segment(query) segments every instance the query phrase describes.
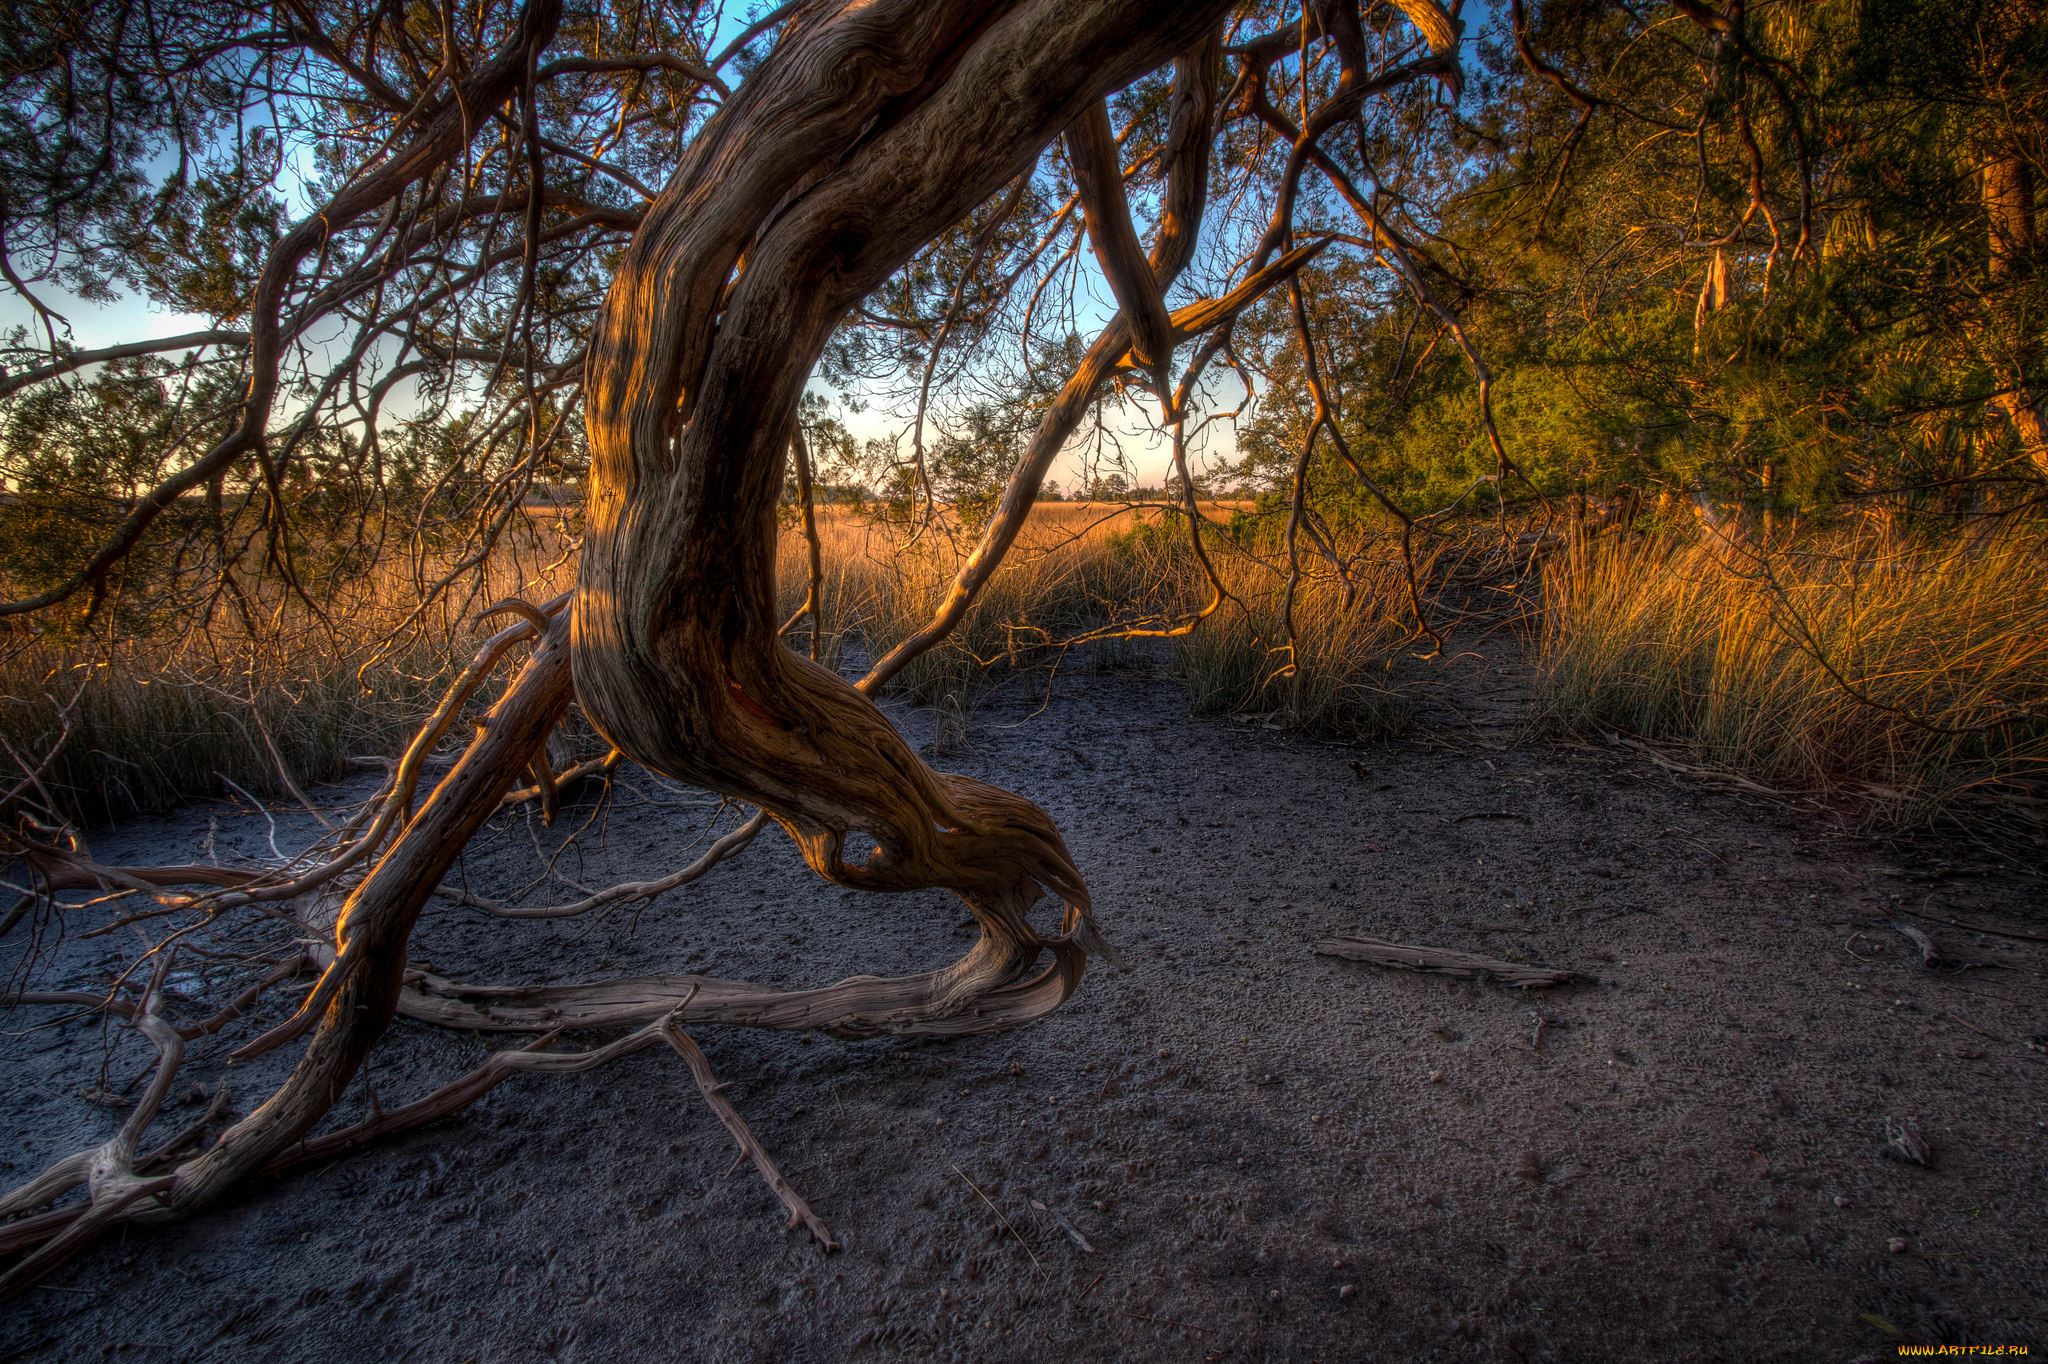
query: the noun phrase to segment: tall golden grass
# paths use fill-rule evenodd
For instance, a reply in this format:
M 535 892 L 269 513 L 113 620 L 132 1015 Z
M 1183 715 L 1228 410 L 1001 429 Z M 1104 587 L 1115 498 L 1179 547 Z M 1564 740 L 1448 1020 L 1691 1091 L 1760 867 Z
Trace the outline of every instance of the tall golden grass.
M 1043 504 L 1033 512 L 1008 556 L 947 640 L 908 665 L 896 685 L 921 701 L 951 692 L 992 668 L 1044 662 L 1061 639 L 1084 630 L 1105 612 L 1132 608 L 1154 588 L 1142 557 L 1116 547 L 1152 513 L 1096 504 Z M 969 529 L 946 515 L 922 529 L 906 528 L 842 509 L 827 509 L 818 524 L 826 581 L 821 619 L 825 649 L 834 652 L 850 640 L 857 641 L 872 661 L 925 625 L 942 602 L 975 538 Z M 800 533 L 789 531 L 781 540 L 777 578 L 785 617 L 800 607 L 806 593 L 806 549 Z M 800 648 L 806 644 L 805 626 L 791 635 Z
M 239 788 L 257 797 L 285 798 L 290 786 L 339 777 L 357 755 L 390 755 L 402 747 L 479 643 L 470 624 L 478 610 L 509 594 L 544 600 L 571 584 L 575 567 L 545 533 L 518 552 L 505 552 L 427 613 L 412 618 L 419 584 L 395 566 L 334 585 L 319 614 L 281 591 L 252 601 L 248 618 L 221 606 L 206 627 L 64 640 L 16 636 L 0 654 L 0 778 L 10 788 L 28 767 L 42 767 L 32 798 L 66 817 L 97 823 Z M 44 766 L 41 762 L 62 731 L 67 707 L 71 731 Z M 495 684 L 485 685 L 474 705 L 495 700 Z
M 1852 798 L 1881 823 L 1915 822 L 1981 797 L 2030 802 L 2048 763 L 2048 558 L 2038 524 L 1994 534 L 1922 542 L 1890 532 L 1844 532 L 1771 547 L 1754 541 L 1643 539 L 1588 547 L 1547 572 L 1535 673 L 1540 727 L 1556 731 L 1610 730 L 1683 744 L 1707 763 L 1775 788 Z
M 1988 794 L 2028 795 L 2048 764 L 2048 558 L 2036 525 L 1967 541 L 1826 533 L 1766 552 L 1674 535 L 1582 544 L 1545 570 L 1533 657 L 1538 733 L 1613 731 L 1685 745 L 1703 761 L 1776 788 L 1854 797 L 1882 821 L 1917 820 Z M 394 753 L 472 650 L 474 611 L 508 594 L 541 600 L 574 581 L 573 548 L 545 526 L 525 552 L 509 555 L 426 618 L 400 630 L 418 583 L 374 574 L 341 590 L 323 618 L 280 600 L 257 638 L 222 614 L 208 630 L 61 645 L 17 636 L 0 661 L 0 732 L 10 768 L 49 749 L 60 704 L 77 694 L 72 733 L 41 774 L 41 799 L 66 815 L 96 821 L 240 788 L 268 799 L 345 771 L 352 755 Z M 1304 553 L 1287 648 L 1284 561 L 1269 540 L 1240 546 L 1219 530 L 1207 539 L 1229 599 L 1194 630 L 1161 641 L 1119 637 L 1185 621 L 1211 594 L 1175 515 L 1106 504 L 1042 504 L 955 634 L 907 668 L 895 685 L 961 728 L 983 685 L 1029 668 L 1163 664 L 1185 678 L 1194 710 L 1256 713 L 1276 725 L 1335 737 L 1395 736 L 1409 723 L 1417 697 L 1394 677 L 1417 637 L 1404 577 L 1389 544 L 1366 535 L 1345 546 L 1350 587 L 1320 558 Z M 973 539 L 947 519 L 916 534 L 840 508 L 820 513 L 825 579 L 817 642 L 822 659 L 851 672 L 926 624 Z M 779 544 L 780 609 L 792 616 L 806 595 L 806 547 L 793 529 Z M 1215 503 L 1204 514 L 1224 527 L 1237 507 Z M 811 647 L 808 621 L 791 630 L 790 647 Z
M 1411 651 L 1417 635 L 1403 570 L 1387 546 L 1379 554 L 1358 556 L 1347 566 L 1349 589 L 1325 559 L 1303 557 L 1301 582 L 1294 592 L 1290 643 L 1285 573 L 1270 559 L 1231 555 L 1215 557 L 1218 576 L 1230 597 L 1202 627 L 1175 640 L 1176 670 L 1187 680 L 1193 710 L 1261 713 L 1278 727 L 1338 738 L 1392 738 L 1405 729 L 1419 702 L 1414 690 L 1394 685 L 1394 666 Z M 1180 567 L 1182 602 L 1191 605 L 1208 596 L 1209 585 L 1184 554 Z
M 1211 588 L 1185 541 L 1185 522 L 1158 508 L 1057 502 L 1036 507 L 1011 553 L 949 639 L 909 665 L 898 684 L 920 700 L 957 706 L 963 693 L 994 671 L 1065 661 L 1075 640 L 1088 666 L 1109 667 L 1147 656 L 1144 640 L 1182 624 L 1209 599 Z M 1269 555 L 1247 554 L 1214 535 L 1211 557 L 1229 598 L 1190 632 L 1167 636 L 1159 654 L 1188 681 L 1195 711 L 1255 711 L 1282 726 L 1330 735 L 1388 735 L 1402 728 L 1414 707 L 1387 679 L 1394 661 L 1413 634 L 1403 578 L 1387 562 L 1355 572 L 1352 598 L 1327 562 L 1307 558 L 1294 601 L 1294 648 L 1286 649 L 1283 574 Z M 876 658 L 929 621 L 950 587 L 971 538 L 944 522 L 917 534 L 839 511 L 819 521 L 826 581 L 823 635 L 826 649 L 856 633 Z M 805 548 L 794 531 L 782 540 L 779 578 L 785 614 L 794 613 L 805 597 Z M 1212 523 L 1225 524 L 1242 504 L 1217 503 L 1200 509 Z

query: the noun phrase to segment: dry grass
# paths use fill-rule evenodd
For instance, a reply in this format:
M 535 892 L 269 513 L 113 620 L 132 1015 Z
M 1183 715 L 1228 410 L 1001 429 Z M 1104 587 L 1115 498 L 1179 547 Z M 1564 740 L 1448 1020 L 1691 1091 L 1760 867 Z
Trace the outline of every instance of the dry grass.
M 2048 561 L 2038 524 L 1987 537 L 1926 543 L 1866 533 L 1765 551 L 1667 540 L 1628 541 L 1558 564 L 1548 573 L 1536 676 L 1543 726 L 1556 731 L 1611 730 L 1684 744 L 1706 762 L 1776 788 L 1855 798 L 1883 823 L 1916 822 L 1983 797 L 2030 802 L 2048 761 Z
M 1389 555 L 1352 570 L 1355 596 L 1347 605 L 1343 585 L 1324 562 L 1304 563 L 1304 579 L 1293 604 L 1294 643 L 1289 649 L 1284 618 L 1285 580 L 1274 567 L 1236 555 L 1218 560 L 1219 576 L 1232 596 L 1203 627 L 1175 641 L 1177 668 L 1188 682 L 1194 710 L 1260 713 L 1280 727 L 1333 737 L 1393 737 L 1405 729 L 1419 702 L 1413 693 L 1391 685 L 1394 667 L 1416 641 L 1399 562 Z M 1183 591 L 1189 599 L 1207 588 L 1197 575 L 1184 571 Z
M 505 554 L 487 574 L 429 616 L 402 629 L 416 586 L 389 573 L 346 584 L 327 603 L 324 621 L 299 602 L 254 602 L 255 633 L 223 609 L 208 630 L 156 636 L 125 635 L 62 643 L 18 637 L 0 660 L 0 741 L 22 758 L 46 754 L 60 731 L 60 710 L 73 700 L 71 733 L 41 773 L 38 802 L 67 817 L 95 823 L 240 789 L 264 798 L 288 797 L 280 765 L 302 786 L 344 774 L 353 755 L 392 754 L 401 747 L 478 644 L 469 623 L 476 610 L 513 592 L 540 601 L 573 581 L 573 563 L 557 563 L 559 546 L 538 545 L 534 554 Z M 485 686 L 475 704 L 495 700 L 495 686 Z M 9 756 L 3 769 L 18 775 L 23 764 Z
M 1063 661 L 1065 641 L 1087 639 L 1088 660 L 1100 669 L 1144 654 L 1142 638 L 1124 642 L 1115 629 L 1164 630 L 1201 608 L 1211 590 L 1181 535 L 1179 520 L 1157 509 L 1057 502 L 1036 507 L 1015 548 L 950 639 L 908 667 L 898 684 L 919 699 L 959 709 L 977 682 L 995 671 Z M 1387 673 L 1412 633 L 1400 576 L 1386 564 L 1357 573 L 1358 595 L 1347 608 L 1342 585 L 1325 564 L 1307 562 L 1294 609 L 1296 644 L 1290 662 L 1283 620 L 1284 575 L 1266 559 L 1239 552 L 1218 535 L 1213 557 L 1231 599 L 1195 630 L 1170 639 L 1172 662 L 1189 683 L 1195 710 L 1256 712 L 1285 727 L 1326 734 L 1389 735 L 1404 726 L 1413 704 L 1387 685 Z M 942 599 L 972 539 L 944 525 L 918 536 L 837 511 L 819 523 L 826 575 L 824 653 L 856 633 L 876 657 L 928 621 Z M 784 538 L 780 569 L 784 611 L 793 613 L 804 597 L 804 547 L 794 531 Z M 1242 503 L 1204 505 L 1204 516 L 1223 524 Z
M 1147 610 L 1158 568 L 1146 534 L 1131 531 L 1158 525 L 1159 512 L 1093 504 L 1040 504 L 1002 565 L 949 639 L 912 663 L 898 678 L 897 686 L 923 701 L 952 692 L 991 668 L 1045 663 L 1058 652 L 1058 643 L 1118 615 Z M 836 508 L 821 516 L 819 530 L 826 576 L 824 638 L 828 652 L 855 636 L 875 659 L 928 622 L 948 592 L 960 564 L 973 545 L 973 536 L 949 520 L 915 534 Z M 792 531 L 782 541 L 778 579 L 786 616 L 804 599 L 806 569 L 802 537 Z M 800 627 L 791 642 L 807 645 Z
M 1886 821 L 1916 820 L 1987 794 L 2031 796 L 2048 753 L 2048 568 L 2037 525 L 1969 545 L 1841 536 L 1753 559 L 1672 537 L 1591 545 L 1547 571 L 1535 663 L 1540 730 L 1616 731 L 1685 745 L 1706 762 L 1779 789 L 1853 796 Z M 95 822 L 240 787 L 269 799 L 285 794 L 278 761 L 302 784 L 340 774 L 353 754 L 394 752 L 475 644 L 466 622 L 477 607 L 514 592 L 538 600 L 570 584 L 575 566 L 548 529 L 442 614 L 385 645 L 416 588 L 390 579 L 352 584 L 322 622 L 287 608 L 260 639 L 219 621 L 211 632 L 61 646 L 22 640 L 0 663 L 0 738 L 22 756 L 47 750 L 59 704 L 81 686 L 73 734 L 42 775 L 47 804 Z M 1389 678 L 1415 641 L 1403 579 L 1386 546 L 1351 544 L 1354 598 L 1324 562 L 1308 557 L 1294 607 L 1295 649 L 1287 652 L 1280 556 L 1211 537 L 1229 601 L 1194 631 L 1157 644 L 1115 638 L 1116 627 L 1159 629 L 1196 611 L 1210 592 L 1173 518 L 1153 509 L 1067 503 L 1036 507 L 1015 549 L 952 637 L 907 668 L 897 687 L 934 707 L 956 736 L 984 683 L 1033 668 L 1168 661 L 1186 679 L 1194 709 L 1259 714 L 1278 726 L 1337 736 L 1391 736 L 1407 725 L 1415 700 Z M 826 577 L 820 653 L 834 665 L 879 655 L 931 618 L 973 537 L 944 523 L 918 536 L 833 508 L 820 515 Z M 780 544 L 781 609 L 793 614 L 805 594 L 804 545 L 793 530 Z M 1236 508 L 1222 503 L 1203 509 L 1219 524 Z M 805 625 L 788 642 L 809 647 Z
M 509 556 L 432 618 L 392 637 L 417 594 L 416 583 L 386 576 L 346 585 L 329 604 L 325 621 L 293 602 L 269 603 L 254 634 L 223 613 L 209 630 L 63 644 L 21 638 L 0 662 L 0 737 L 21 756 L 45 754 L 59 731 L 59 706 L 77 694 L 71 735 L 42 772 L 40 801 L 57 813 L 95 823 L 240 789 L 269 800 L 287 797 L 286 772 L 302 786 L 342 775 L 355 755 L 395 753 L 475 645 L 467 623 L 477 608 L 513 593 L 538 601 L 569 585 L 575 569 L 552 526 L 538 526 L 527 554 Z M 1194 708 L 1260 713 L 1279 726 L 1342 735 L 1393 734 L 1411 709 L 1385 680 L 1409 633 L 1395 575 L 1368 571 L 1351 609 L 1328 568 L 1310 564 L 1295 604 L 1297 646 L 1289 669 L 1281 617 L 1283 578 L 1269 563 L 1235 551 L 1218 535 L 1215 559 L 1233 600 L 1193 632 L 1154 646 L 1117 637 L 1116 627 L 1161 630 L 1200 608 L 1209 590 L 1171 517 L 1157 509 L 1063 502 L 1038 506 L 1005 563 L 949 639 L 912 663 L 894 685 L 939 711 L 943 739 L 961 734 L 975 694 L 987 681 L 1037 667 L 1119 667 L 1141 659 L 1170 660 L 1189 682 Z M 837 667 L 850 644 L 876 658 L 931 619 L 973 537 L 944 522 L 917 536 L 837 508 L 820 517 L 825 569 L 820 655 Z M 792 530 L 780 544 L 781 608 L 792 615 L 805 596 L 805 547 Z M 1204 506 L 1213 521 L 1226 524 L 1238 503 Z M 808 649 L 808 626 L 798 626 L 789 643 Z

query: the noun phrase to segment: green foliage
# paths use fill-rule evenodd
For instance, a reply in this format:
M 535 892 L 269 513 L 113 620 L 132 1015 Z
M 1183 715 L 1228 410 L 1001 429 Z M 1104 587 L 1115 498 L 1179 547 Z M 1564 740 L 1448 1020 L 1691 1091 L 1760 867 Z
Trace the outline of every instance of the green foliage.
M 1503 444 L 1525 475 L 1498 487 L 1473 368 L 1443 324 L 1382 261 L 1350 248 L 1326 253 L 1301 283 L 1321 371 L 1342 434 L 1360 465 L 1412 514 L 1465 501 L 1482 514 L 1497 500 L 1627 487 L 1810 513 L 1873 497 L 1936 514 L 2024 502 L 2048 466 L 2025 457 L 2017 432 L 1990 400 L 2002 391 L 2048 389 L 2048 276 L 2039 259 L 2048 131 L 2048 19 L 2011 0 L 1930 6 L 1906 0 L 1841 0 L 1749 10 L 1740 51 L 1685 23 L 1612 5 L 1529 4 L 1531 45 L 1601 102 L 1585 109 L 1517 55 L 1503 15 L 1490 32 L 1475 121 L 1461 127 L 1464 156 L 1429 160 L 1392 135 L 1332 152 L 1367 183 L 1400 169 L 1402 202 L 1437 205 L 1429 236 L 1408 235 L 1424 277 L 1493 372 L 1492 407 Z M 1270 488 L 1290 484 L 1313 413 L 1289 302 L 1272 296 L 1238 325 L 1237 344 L 1267 386 L 1240 438 L 1244 472 Z M 1335 520 L 1372 502 L 1325 436 L 1309 462 L 1310 500 Z M 1988 177 L 2005 164 L 2021 206 L 2002 246 Z M 1357 233 L 1356 216 L 1333 208 L 1332 226 Z
M 999 408 L 990 404 L 977 404 L 967 410 L 958 426 L 943 434 L 930 455 L 933 487 L 939 498 L 952 506 L 966 529 L 977 532 L 993 512 L 1035 422 L 1028 421 L 1029 411 L 1015 407 Z

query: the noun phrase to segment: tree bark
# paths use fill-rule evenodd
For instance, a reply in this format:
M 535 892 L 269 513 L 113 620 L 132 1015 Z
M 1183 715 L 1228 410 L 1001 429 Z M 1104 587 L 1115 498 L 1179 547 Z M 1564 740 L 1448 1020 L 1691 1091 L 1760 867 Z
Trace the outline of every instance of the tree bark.
M 2037 246 L 2031 167 L 2019 155 L 2005 149 L 1993 153 L 1979 172 L 1988 230 L 1989 272 L 1994 294 L 2023 280 L 2034 269 Z M 2022 325 L 2020 335 L 1992 341 L 1990 360 L 1994 380 L 1999 389 L 1991 401 L 2013 427 L 2024 454 L 2040 473 L 2048 476 L 2048 424 L 2027 374 L 2039 355 L 2039 340 Z
M 968 903 L 985 937 L 928 1005 L 940 1017 L 1017 978 L 1047 946 L 1067 961 L 1095 944 L 1087 890 L 1053 822 L 1032 802 L 974 779 L 933 772 L 862 693 L 777 640 L 774 507 L 799 396 L 834 325 L 926 242 L 1020 173 L 1091 103 L 1190 46 L 1219 20 L 1226 5 L 1049 0 L 1000 6 L 886 2 L 806 19 L 748 81 L 653 208 L 617 274 L 593 341 L 586 390 L 593 470 L 572 648 L 578 694 L 590 719 L 619 749 L 655 770 L 763 807 L 785 826 L 816 872 L 839 885 L 879 891 L 946 886 Z M 1038 932 L 1024 916 L 1045 891 L 1066 902 L 1059 932 Z
M 341 1096 L 397 1009 L 405 975 L 405 946 L 422 908 L 464 847 L 490 816 L 565 712 L 572 695 L 568 651 L 569 623 L 566 610 L 557 616 L 539 647 L 483 722 L 483 735 L 465 753 L 367 877 L 351 893 L 336 926 L 340 959 L 328 970 L 349 972 L 287 1082 L 261 1106 L 226 1132 L 205 1154 L 179 1167 L 170 1192 L 156 1205 L 139 1205 L 130 1219 L 144 1221 L 177 1216 L 204 1206 L 296 1144 Z
M 1129 320 L 1133 334 L 1131 352 L 1141 367 L 1155 372 L 1157 385 L 1166 391 L 1165 367 L 1171 352 L 1171 326 L 1164 300 L 1162 282 L 1154 277 L 1136 233 L 1123 186 L 1120 155 L 1105 103 L 1098 101 L 1088 106 L 1066 133 L 1067 149 L 1088 231 L 1099 264 L 1124 316 Z

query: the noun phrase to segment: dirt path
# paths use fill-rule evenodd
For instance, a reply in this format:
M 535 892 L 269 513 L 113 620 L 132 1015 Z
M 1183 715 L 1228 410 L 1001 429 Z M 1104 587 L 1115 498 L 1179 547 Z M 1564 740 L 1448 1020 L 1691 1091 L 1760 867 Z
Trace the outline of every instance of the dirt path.
M 1922 923 L 1950 953 L 1999 965 L 1950 978 L 1930 974 L 1887 920 L 1903 909 L 2048 930 L 2040 880 L 1990 875 L 1928 884 L 1890 853 L 1763 805 L 1681 784 L 1634 754 L 1511 745 L 1500 722 L 1399 746 L 1325 747 L 1187 713 L 1172 683 L 1113 676 L 1068 680 L 1042 715 L 1000 698 L 977 712 L 969 749 L 943 763 L 1024 790 L 1060 819 L 1129 970 L 1093 972 L 1068 1008 L 1026 1032 L 937 1044 L 702 1033 L 727 1092 L 848 1248 L 834 1257 L 781 1232 L 779 1213 L 669 1054 L 650 1051 L 588 1076 L 510 1082 L 460 1119 L 257 1193 L 183 1227 L 102 1246 L 6 1312 L 0 1360 L 816 1360 L 905 1354 L 948 1358 L 1849 1360 L 1905 1340 L 2048 1344 L 2048 1055 L 2023 1040 L 2048 1030 L 2047 947 Z M 942 896 L 856 896 L 817 883 L 777 833 L 694 889 L 600 924 L 508 924 L 447 907 L 429 913 L 414 955 L 461 979 L 538 981 L 690 969 L 796 984 L 932 966 L 968 942 L 962 914 Z M 0 1044 L 0 1151 L 14 1180 L 118 1119 L 76 1096 L 103 1081 L 83 1024 L 24 1033 L 20 1014 Z M 1330 928 L 1581 968 L 1601 984 L 1527 995 L 1321 959 L 1309 947 Z M 590 885 L 679 865 L 707 810 L 622 797 L 563 870 Z M 473 1065 L 486 1044 L 401 1023 L 370 1077 L 387 1106 Z M 101 837 L 101 856 L 189 860 L 208 824 L 206 811 Z M 539 865 L 522 820 L 467 866 L 486 893 L 514 892 Z M 1932 1170 L 1880 1157 L 1886 1118 L 1917 1119 L 1936 1153 Z M 221 1046 L 190 1072 L 245 1097 L 263 1092 L 271 1059 L 226 1071 Z M 84 983 L 119 947 L 70 938 L 50 978 Z M 219 848 L 261 848 L 263 821 L 221 815 Z M 128 1040 L 107 1070 L 117 1088 L 143 1061 Z

